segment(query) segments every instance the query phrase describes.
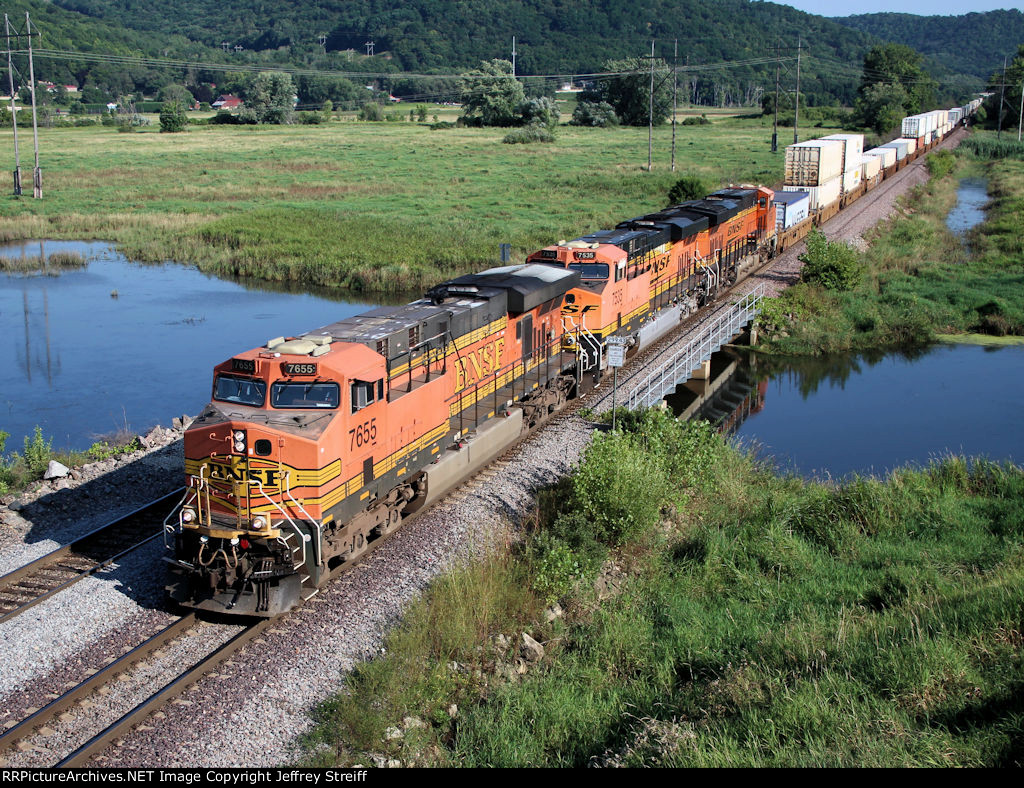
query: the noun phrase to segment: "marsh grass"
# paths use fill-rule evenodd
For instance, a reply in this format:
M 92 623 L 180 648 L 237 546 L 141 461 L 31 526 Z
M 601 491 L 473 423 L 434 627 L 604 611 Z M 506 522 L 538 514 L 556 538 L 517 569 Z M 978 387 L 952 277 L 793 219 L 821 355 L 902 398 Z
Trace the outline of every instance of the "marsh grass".
M 505 766 L 1020 766 L 1023 713 L 1021 673 L 1024 644 L 1020 616 L 1024 593 L 1024 473 L 1017 467 L 955 457 L 896 472 L 885 480 L 858 478 L 839 485 L 813 483 L 775 473 L 714 437 L 713 463 L 700 468 L 700 483 L 675 489 L 691 501 L 637 553 L 632 542 L 612 558 L 628 568 L 617 592 L 597 604 L 585 593 L 568 603 L 569 615 L 544 633 L 551 641 L 544 662 L 516 682 L 489 673 L 489 635 L 522 626 L 538 613 L 536 599 L 514 605 L 512 619 L 503 619 L 503 604 L 492 619 L 454 606 L 451 599 L 501 598 L 504 581 L 520 589 L 529 582 L 529 564 L 503 559 L 500 573 L 481 568 L 440 582 L 389 640 L 388 656 L 360 668 L 341 697 L 323 706 L 311 743 L 319 765 L 365 763 L 369 753 L 422 765 Z M 684 450 L 687 433 L 651 421 L 639 425 L 652 444 Z M 398 741 L 383 741 L 384 729 L 414 715 L 429 724 Z M 480 668 L 480 674 L 452 672 L 442 664 L 458 654 Z M 455 699 L 460 707 L 455 720 L 438 711 Z
M 555 142 L 541 146 L 503 145 L 503 129 L 432 129 L 418 124 L 349 122 L 287 127 L 205 126 L 175 136 L 144 130 L 126 136 L 104 127 L 41 130 L 41 143 L 47 151 L 47 196 L 41 201 L 13 198 L 0 201 L 0 241 L 30 238 L 110 239 L 133 260 L 190 262 L 208 272 L 391 292 L 435 284 L 439 278 L 495 264 L 501 242 L 512 243 L 514 260 L 561 238 L 572 237 L 664 205 L 671 185 L 683 174 L 698 176 L 710 184 L 779 181 L 782 161 L 769 152 L 770 126 L 766 120 L 709 114 L 710 126 L 677 128 L 677 172 L 668 171 L 670 127 L 655 130 L 655 171 L 646 173 L 647 130 L 559 128 Z
M 83 255 L 75 252 L 55 252 L 44 258 L 40 255 L 20 256 L 16 257 L 0 255 L 0 271 L 8 273 L 45 273 L 57 275 L 63 270 L 82 268 L 87 265 L 87 261 Z

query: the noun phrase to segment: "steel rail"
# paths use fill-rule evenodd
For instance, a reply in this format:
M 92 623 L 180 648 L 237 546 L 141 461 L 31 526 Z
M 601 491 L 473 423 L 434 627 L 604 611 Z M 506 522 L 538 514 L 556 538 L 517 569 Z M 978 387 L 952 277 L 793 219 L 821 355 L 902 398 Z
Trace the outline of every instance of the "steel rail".
M 181 493 L 184 488 L 179 489 L 146 504 L 5 575 L 0 578 L 0 608 L 8 608 L 0 612 L 0 623 L 9 620 L 85 578 L 92 575 L 162 534 L 162 527 L 139 541 L 129 542 L 129 546 L 122 549 L 125 539 L 121 537 L 119 545 L 99 558 L 90 557 L 89 552 L 98 552 L 104 537 L 116 538 L 117 531 L 130 525 L 133 520 L 140 520 L 144 526 L 147 518 Z M 81 565 L 72 565 L 77 560 Z M 54 577 L 58 572 L 62 576 Z

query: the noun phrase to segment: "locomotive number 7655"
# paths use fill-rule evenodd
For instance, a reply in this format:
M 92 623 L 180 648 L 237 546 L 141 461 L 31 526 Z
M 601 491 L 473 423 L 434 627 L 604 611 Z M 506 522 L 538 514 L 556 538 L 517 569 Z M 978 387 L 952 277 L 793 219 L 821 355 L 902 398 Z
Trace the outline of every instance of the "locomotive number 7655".
M 350 451 L 368 444 L 376 444 L 377 430 L 376 423 L 376 417 L 368 421 L 349 430 L 351 438 Z

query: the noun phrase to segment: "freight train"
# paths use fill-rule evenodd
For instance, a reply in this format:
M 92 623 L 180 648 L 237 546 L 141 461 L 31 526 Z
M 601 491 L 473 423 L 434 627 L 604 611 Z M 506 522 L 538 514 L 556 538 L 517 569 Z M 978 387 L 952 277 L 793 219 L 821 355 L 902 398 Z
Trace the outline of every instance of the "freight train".
M 298 335 L 278 337 L 224 361 L 214 369 L 211 402 L 188 428 L 184 440 L 186 493 L 165 523 L 168 597 L 186 607 L 267 618 L 281 614 L 316 594 L 331 573 L 358 560 L 370 546 L 498 456 L 525 432 L 598 383 L 607 366 L 606 345 L 611 336 L 626 337 L 632 354 L 672 330 L 685 316 L 709 302 L 754 263 L 771 257 L 870 188 L 865 180 L 833 203 L 819 205 L 794 224 L 779 220 L 774 191 L 758 185 L 730 188 L 536 251 L 521 265 L 494 268 L 443 282 L 409 305 L 376 309 Z M 879 173 L 883 178 L 939 141 L 938 137 Z

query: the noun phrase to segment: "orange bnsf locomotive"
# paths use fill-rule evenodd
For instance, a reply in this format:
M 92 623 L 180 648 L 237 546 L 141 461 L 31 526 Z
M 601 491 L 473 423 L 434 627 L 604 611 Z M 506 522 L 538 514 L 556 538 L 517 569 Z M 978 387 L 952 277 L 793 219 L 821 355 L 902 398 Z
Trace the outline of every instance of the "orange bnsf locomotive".
M 610 335 L 629 336 L 634 351 L 670 331 L 691 310 L 713 298 L 721 285 L 734 281 L 741 264 L 765 252 L 774 234 L 772 191 L 754 187 L 727 190 L 536 252 L 525 265 L 491 269 L 437 285 L 422 299 L 400 307 L 383 307 L 291 338 L 280 337 L 216 366 L 211 402 L 185 434 L 186 495 L 167 525 L 168 594 L 183 606 L 270 618 L 314 595 L 331 570 L 357 560 L 372 543 L 496 457 L 529 428 L 598 381 L 606 365 L 605 344 Z
M 372 541 L 396 528 L 403 518 L 427 504 L 491 460 L 524 430 L 564 403 L 574 388 L 572 355 L 563 353 L 560 308 L 566 293 L 579 284 L 578 272 L 530 265 L 494 269 L 436 286 L 425 298 L 401 307 L 377 309 L 290 339 L 280 337 L 216 366 L 211 402 L 184 435 L 187 493 L 168 529 L 168 547 L 173 549 L 167 586 L 171 598 L 189 607 L 270 617 L 287 610 L 314 593 L 331 568 L 356 560 Z

